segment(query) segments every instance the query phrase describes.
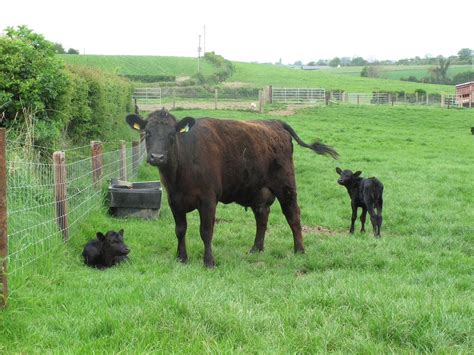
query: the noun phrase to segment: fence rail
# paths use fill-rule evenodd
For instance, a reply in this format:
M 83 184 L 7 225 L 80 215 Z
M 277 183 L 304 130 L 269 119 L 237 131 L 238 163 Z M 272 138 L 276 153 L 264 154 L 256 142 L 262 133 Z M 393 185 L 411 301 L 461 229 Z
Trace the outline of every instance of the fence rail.
M 325 89 L 319 88 L 275 88 L 271 89 L 272 95 L 271 101 L 275 103 L 281 102 L 286 103 L 298 103 L 319 104 L 324 103 L 326 99 L 326 93 Z
M 0 149 L 0 164 L 4 158 L 6 175 L 4 181 L 6 188 L 2 188 L 0 175 L 0 194 L 4 192 L 6 196 L 6 207 L 3 211 L 5 219 L 8 223 L 7 244 L 2 246 L 1 240 L 3 231 L 7 229 L 0 225 L 0 261 L 5 262 L 5 267 L 0 267 L 0 279 L 6 283 L 0 291 L 0 299 L 6 300 L 8 289 L 6 285 L 7 277 L 17 274 L 40 258 L 63 245 L 63 240 L 67 240 L 76 236 L 78 224 L 86 218 L 89 213 L 100 206 L 103 200 L 103 188 L 111 177 L 132 178 L 137 175 L 139 165 L 145 160 L 145 142 L 141 140 L 128 146 L 122 141 L 118 149 L 110 144 L 102 144 L 98 142 L 92 142 L 90 147 L 83 147 L 83 155 L 76 150 L 69 155 L 75 158 L 68 161 L 68 151 L 53 153 L 53 163 L 33 162 L 19 159 L 7 160 Z M 2 200 L 0 195 L 0 224 L 2 220 Z M 8 273 L 5 271 L 8 264 Z

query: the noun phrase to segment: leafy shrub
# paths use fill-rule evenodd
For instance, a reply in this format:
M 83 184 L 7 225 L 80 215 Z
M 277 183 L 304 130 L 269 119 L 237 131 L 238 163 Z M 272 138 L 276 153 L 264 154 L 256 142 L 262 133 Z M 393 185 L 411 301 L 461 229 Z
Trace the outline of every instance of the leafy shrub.
M 76 141 L 84 141 L 91 138 L 98 139 L 108 137 L 116 132 L 117 120 L 121 121 L 125 111 L 130 111 L 132 86 L 127 80 L 100 71 L 78 66 L 65 67 L 63 62 L 54 56 L 58 48 L 42 36 L 34 33 L 24 25 L 17 28 L 7 28 L 6 35 L 0 37 L 0 118 L 0 125 L 20 131 L 27 121 L 34 125 L 34 140 L 37 145 L 53 145 L 55 141 L 66 138 Z
M 462 72 L 457 74 L 453 76 L 452 81 L 454 85 L 456 85 L 472 81 L 474 81 L 474 71 L 465 71 L 467 72 Z
M 172 82 L 176 81 L 176 76 L 166 75 L 135 75 L 123 74 L 125 75 L 120 75 L 132 81 L 145 82 L 143 83 L 163 82 Z

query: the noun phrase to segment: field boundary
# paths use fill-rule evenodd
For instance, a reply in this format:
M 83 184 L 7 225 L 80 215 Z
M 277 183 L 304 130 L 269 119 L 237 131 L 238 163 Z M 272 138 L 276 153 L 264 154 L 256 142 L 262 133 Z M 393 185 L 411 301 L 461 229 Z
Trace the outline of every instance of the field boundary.
M 105 143 L 93 141 L 88 145 L 61 151 L 54 151 L 49 162 L 43 158 L 39 159 L 26 159 L 15 156 L 8 159 L 5 128 L 0 128 L 0 164 L 4 164 L 4 169 L 0 168 L 0 207 L 0 285 L 0 308 L 7 304 L 8 294 L 8 278 L 18 274 L 44 256 L 59 248 L 76 235 L 78 224 L 86 219 L 90 212 L 100 207 L 104 199 L 104 189 L 112 177 L 126 180 L 137 176 L 139 166 L 145 159 L 146 151 L 144 139 L 127 143 L 123 141 L 116 143 Z

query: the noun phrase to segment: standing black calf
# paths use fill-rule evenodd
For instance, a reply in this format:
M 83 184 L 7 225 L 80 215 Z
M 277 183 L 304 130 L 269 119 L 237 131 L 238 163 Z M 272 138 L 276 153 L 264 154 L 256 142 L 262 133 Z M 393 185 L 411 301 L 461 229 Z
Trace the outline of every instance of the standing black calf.
M 369 213 L 374 232 L 374 237 L 380 237 L 380 231 L 382 223 L 383 191 L 383 185 L 376 177 L 364 178 L 360 177 L 361 171 L 357 171 L 354 173 L 350 170 L 342 170 L 337 166 L 336 171 L 340 176 L 338 183 L 346 187 L 351 199 L 352 215 L 352 220 L 350 229 L 350 233 L 354 233 L 354 225 L 357 218 L 357 208 L 362 207 L 362 212 L 360 219 L 362 225 L 361 232 L 365 232 L 364 224 L 365 225 L 367 210 Z M 374 212 L 376 208 L 377 213 Z
M 99 269 L 110 267 L 122 261 L 127 259 L 127 255 L 130 250 L 125 244 L 123 238 L 124 231 L 122 228 L 118 233 L 114 231 L 108 231 L 105 235 L 100 232 L 96 232 L 97 239 L 89 241 L 85 246 L 82 254 L 84 258 L 84 263 L 89 266 L 99 268 Z

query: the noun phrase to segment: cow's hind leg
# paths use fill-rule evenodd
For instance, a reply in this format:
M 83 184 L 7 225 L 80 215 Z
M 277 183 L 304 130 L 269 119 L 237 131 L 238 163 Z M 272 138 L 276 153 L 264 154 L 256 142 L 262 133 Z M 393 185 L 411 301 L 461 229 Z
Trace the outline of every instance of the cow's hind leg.
M 378 217 L 374 209 L 374 205 L 373 201 L 365 201 L 369 215 L 370 215 L 371 223 L 373 227 L 374 232 L 374 236 L 377 238 L 381 236 L 380 235 L 378 227 Z
M 187 214 L 173 211 L 173 215 L 175 220 L 175 230 L 176 236 L 178 240 L 177 255 L 178 260 L 184 263 L 187 261 L 187 254 L 185 238 L 187 227 L 186 215 Z
M 204 265 L 209 268 L 213 268 L 215 265 L 214 259 L 212 251 L 212 242 L 215 219 L 216 205 L 217 201 L 213 200 L 203 201 L 198 209 L 200 217 L 200 232 L 201 238 L 204 244 L 204 255 L 203 257 Z
M 381 227 L 383 218 L 382 217 L 383 202 L 383 198 L 381 196 L 376 206 L 377 214 L 377 219 L 378 235 L 380 238 Z
M 365 232 L 365 224 L 366 220 L 367 210 L 365 207 L 362 207 L 362 212 L 360 216 L 361 226 L 361 232 Z
M 297 202 L 297 197 L 296 188 L 295 184 L 294 184 L 281 187 L 274 191 L 275 194 L 281 206 L 282 210 L 291 229 L 293 235 L 294 241 L 294 253 L 304 253 L 304 248 L 301 224 L 300 217 L 300 209 Z
M 260 190 L 255 202 L 254 206 L 252 206 L 252 210 L 254 214 L 256 222 L 256 235 L 253 247 L 251 248 L 250 253 L 259 252 L 264 251 L 264 240 L 267 227 L 269 212 L 270 214 L 270 206 L 275 201 L 275 197 L 271 191 L 267 187 Z

